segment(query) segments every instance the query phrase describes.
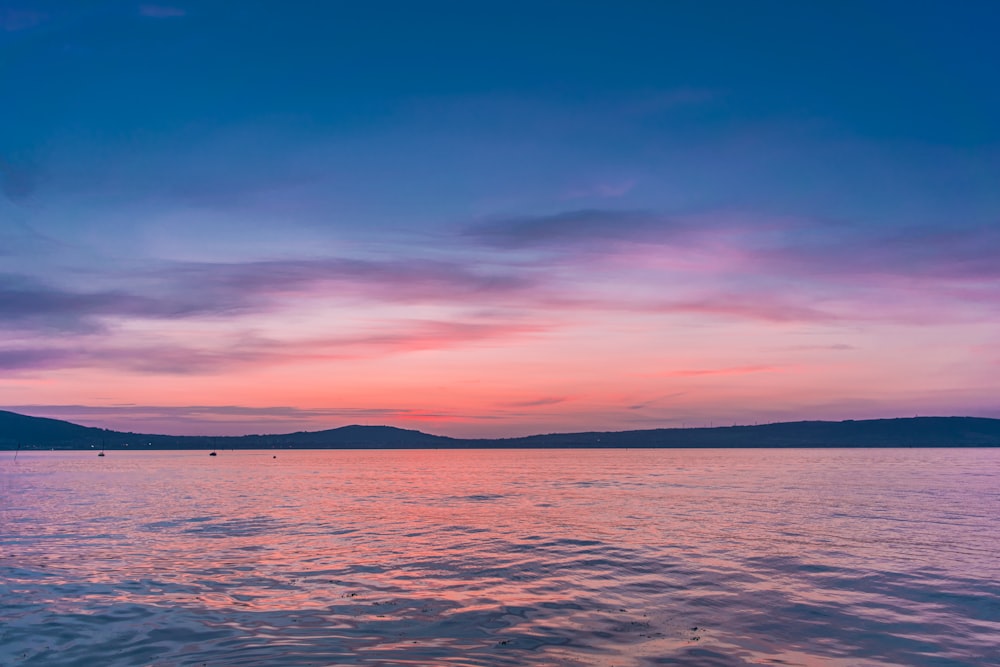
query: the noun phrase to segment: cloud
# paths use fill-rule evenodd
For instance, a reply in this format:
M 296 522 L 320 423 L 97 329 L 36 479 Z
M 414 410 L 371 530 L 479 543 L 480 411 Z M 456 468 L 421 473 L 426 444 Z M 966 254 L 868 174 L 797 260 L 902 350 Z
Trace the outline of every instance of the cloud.
M 71 362 L 74 355 L 70 352 L 56 348 L 41 347 L 18 349 L 0 349 L 0 370 L 11 371 L 51 369 L 64 367 Z
M 39 233 L 21 220 L 13 219 L 12 216 L 0 220 L 0 255 L 19 256 L 30 259 L 29 265 L 37 267 L 41 259 L 48 259 L 60 252 L 71 250 L 79 252 L 76 248 L 71 248 L 65 244 Z M 6 275 L 12 275 L 9 266 Z M 5 274 L 0 272 L 0 281 Z
M 139 11 L 140 15 L 148 18 L 161 19 L 182 17 L 187 15 L 187 11 L 181 8 L 166 5 L 144 4 L 139 7 Z
M 522 408 L 539 407 L 554 405 L 568 401 L 570 397 L 562 396 L 555 397 L 542 397 L 534 399 L 522 401 L 510 402 L 501 404 L 502 407 Z
M 565 196 L 566 199 L 605 198 L 605 199 L 622 197 L 632 191 L 636 185 L 636 179 L 623 179 L 625 180 L 608 181 L 596 183 L 585 187 L 575 188 L 567 192 Z
M 682 228 L 677 223 L 644 211 L 592 209 L 583 209 L 542 216 L 529 216 L 496 220 L 470 226 L 464 232 L 465 236 L 488 246 L 503 248 L 525 248 L 551 246 L 603 244 L 630 241 L 662 242 L 675 236 Z
M 55 344 L 50 349 L 23 350 L 9 349 L 0 358 L 0 368 L 11 371 L 46 370 L 54 367 L 63 368 L 108 368 L 132 373 L 170 375 L 199 375 L 208 374 L 252 363 L 256 364 L 265 361 L 267 355 L 261 350 L 238 349 L 223 351 L 201 349 L 189 345 L 167 344 L 143 346 L 131 345 L 117 341 L 108 341 L 104 343 L 85 343 L 72 348 Z
M 350 350 L 368 350 L 360 354 L 367 356 L 376 351 L 380 354 L 410 352 L 427 349 L 439 349 L 477 341 L 535 334 L 546 331 L 551 326 L 537 321 L 531 323 L 494 321 L 479 322 L 406 320 L 394 322 L 387 326 L 390 332 L 339 337 L 314 341 L 315 346 L 328 350 L 328 355 L 354 357 L 357 353 Z
M 627 313 L 655 315 L 705 315 L 736 319 L 775 323 L 798 322 L 835 323 L 852 319 L 851 314 L 821 307 L 815 303 L 809 303 L 804 296 L 778 296 L 766 287 L 748 287 L 738 291 L 721 288 L 712 291 L 695 284 L 677 287 L 679 297 L 672 298 L 633 297 L 627 294 L 620 296 L 568 295 L 554 294 L 539 296 L 538 307 L 553 311 L 603 311 L 608 314 Z
M 852 225 L 825 229 L 819 234 L 788 238 L 784 244 L 758 250 L 754 258 L 759 268 L 790 274 L 810 276 L 819 280 L 867 281 L 901 276 L 923 281 L 949 279 L 979 281 L 1000 279 L 1000 228 L 999 223 L 988 225 L 967 225 L 957 224 L 947 227 L 910 226 L 893 230 L 869 229 Z
M 0 31 L 7 32 L 14 32 L 31 29 L 43 23 L 48 19 L 48 15 L 41 12 L 25 9 L 0 8 Z
M 533 281 L 523 275 L 486 271 L 463 263 L 403 258 L 384 260 L 330 259 L 262 261 L 239 263 L 177 263 L 152 271 L 148 276 L 156 280 L 172 280 L 179 285 L 196 287 L 209 298 L 216 300 L 241 300 L 241 295 L 263 296 L 297 291 L 323 283 L 340 285 L 343 295 L 357 294 L 392 301 L 405 301 L 454 297 L 461 295 L 506 293 L 525 289 L 533 285 Z
M 779 309 L 771 312 L 808 316 L 811 310 L 832 320 L 891 321 L 919 324 L 934 324 L 995 318 L 1000 304 L 1000 225 L 954 225 L 942 228 L 915 225 L 889 230 L 852 225 L 816 226 L 759 242 L 748 241 L 731 270 L 746 276 L 744 291 L 765 294 L 768 286 L 779 286 L 786 296 L 803 305 L 806 311 Z
M 34 193 L 37 183 L 37 174 L 35 170 L 26 164 L 16 164 L 0 155 L 0 191 L 10 202 L 20 203 L 26 200 Z
M 537 322 L 394 320 L 381 323 L 378 330 L 351 334 L 316 338 L 280 339 L 236 333 L 217 335 L 199 343 L 183 336 L 175 337 L 165 333 L 150 335 L 137 343 L 132 336 L 116 336 L 115 332 L 87 337 L 76 336 L 69 340 L 54 339 L 47 345 L 28 346 L 11 344 L 0 352 L 0 370 L 14 371 L 45 370 L 52 368 L 102 368 L 139 374 L 176 375 L 207 375 L 255 367 L 288 363 L 354 360 L 457 347 L 488 340 L 502 340 L 536 334 L 546 330 L 546 326 Z
M 15 323 L 31 324 L 45 328 L 84 331 L 100 329 L 100 320 L 112 317 L 162 319 L 274 311 L 284 306 L 289 296 L 310 296 L 348 300 L 372 300 L 389 303 L 484 301 L 494 297 L 524 292 L 535 283 L 526 275 L 487 271 L 455 262 L 400 259 L 382 260 L 337 259 L 262 261 L 239 263 L 162 263 L 148 269 L 122 271 L 116 275 L 96 276 L 95 281 L 127 285 L 120 289 L 71 289 L 18 274 L 0 274 L 0 329 Z
M 38 416 L 69 415 L 84 417 L 139 415 L 172 418 L 183 418 L 202 417 L 219 418 L 268 417 L 284 419 L 349 416 L 356 417 L 371 417 L 409 412 L 409 408 L 355 408 L 347 407 L 325 408 L 307 408 L 287 406 L 266 406 L 262 407 L 230 405 L 191 405 L 173 406 L 126 404 L 103 406 L 75 405 L 44 405 L 31 404 L 25 405 L 5 406 L 4 409 Z
M 795 302 L 786 298 L 774 297 L 766 289 L 759 292 L 748 291 L 738 294 L 718 293 L 695 298 L 661 302 L 648 305 L 644 308 L 650 312 L 714 315 L 771 322 L 834 322 L 845 318 L 843 316 L 814 306 Z
M 649 212 L 592 210 L 491 222 L 468 228 L 459 245 L 442 249 L 442 259 L 430 260 L 402 255 L 365 258 L 338 257 L 237 262 L 157 262 L 138 268 L 123 262 L 63 275 L 61 282 L 13 273 L 0 274 L 0 334 L 7 333 L 0 368 L 17 373 L 55 368 L 107 368 L 132 373 L 203 375 L 264 365 L 369 358 L 470 345 L 487 340 L 511 341 L 565 326 L 591 326 L 597 317 L 650 317 L 643 326 L 659 326 L 657 316 L 685 316 L 704 322 L 738 320 L 772 324 L 807 323 L 838 325 L 861 322 L 926 324 L 980 320 L 1000 306 L 994 283 L 1000 272 L 991 258 L 1000 255 L 1000 232 L 970 226 L 936 232 L 872 233 L 871 237 L 895 242 L 864 247 L 865 236 L 854 228 L 752 220 L 741 229 L 731 216 L 676 220 Z M 284 314 L 310 314 L 318 309 L 336 315 L 337 330 L 274 334 Z M 584 248 L 583 254 L 568 252 L 556 267 L 549 259 L 511 256 L 508 248 Z M 182 327 L 150 325 L 150 321 L 172 322 L 201 319 L 200 338 L 182 332 Z M 591 250 L 609 254 L 609 261 L 591 262 Z M 850 260 L 872 272 L 846 270 L 841 264 Z M 252 329 L 263 321 L 272 332 L 265 335 Z M 382 306 L 391 306 L 393 315 L 373 315 Z M 26 332 L 45 344 L 27 343 Z M 529 409 L 545 403 L 509 405 Z M 826 255 L 818 239 L 829 239 Z
M 29 277 L 11 274 L 0 274 L 0 330 L 18 325 L 48 329 L 90 332 L 99 328 L 96 318 L 109 315 L 154 316 L 166 316 L 159 309 L 160 304 L 155 300 L 119 291 L 102 291 L 78 292 L 46 284 Z
M 777 372 L 784 370 L 782 367 L 759 365 L 753 365 L 749 366 L 745 366 L 721 368 L 695 369 L 690 369 L 670 371 L 660 374 L 658 376 L 672 377 L 719 376 L 717 375 L 727 376 Z
M 813 219 L 785 218 L 726 212 L 675 217 L 652 212 L 584 209 L 549 215 L 496 220 L 469 226 L 463 236 L 487 248 L 505 250 L 543 249 L 560 253 L 559 271 L 549 270 L 547 289 L 535 291 L 538 302 L 567 309 L 584 308 L 654 313 L 702 314 L 774 322 L 903 322 L 929 325 L 943 320 L 974 321 L 1000 309 L 997 282 L 1000 278 L 1000 225 L 958 225 L 946 228 L 913 225 L 891 229 Z M 553 266 L 550 259 L 523 260 L 541 275 Z M 650 298 L 656 285 L 666 294 L 662 299 Z
M 711 214 L 672 216 L 648 210 L 578 209 L 548 215 L 505 218 L 469 225 L 462 236 L 487 247 L 506 249 L 552 248 L 569 250 L 581 247 L 610 255 L 635 253 L 631 245 L 671 246 L 681 252 L 724 257 L 731 265 L 721 268 L 761 276 L 806 278 L 818 282 L 835 282 L 896 276 L 935 280 L 945 278 L 976 281 L 1000 279 L 1000 223 L 974 225 L 957 223 L 948 227 L 912 225 L 887 229 L 875 226 L 832 222 L 820 219 L 797 219 L 724 211 Z
M 487 306 L 513 297 L 521 301 L 536 283 L 527 272 L 516 273 L 455 262 L 399 258 L 372 260 L 330 258 L 233 263 L 161 262 L 146 268 L 123 267 L 89 273 L 77 271 L 73 287 L 22 274 L 0 273 L 0 345 L 8 341 L 0 358 L 1 369 L 21 372 L 54 368 L 106 368 L 133 373 L 204 375 L 259 365 L 366 358 L 465 345 L 483 340 L 507 339 L 547 330 L 546 317 L 529 320 L 504 308 L 490 310 Z M 282 317 L 282 311 L 306 313 L 319 308 L 338 314 L 336 329 L 326 336 L 313 330 L 298 337 L 267 337 L 250 331 L 264 317 Z M 383 305 L 422 308 L 427 305 L 451 309 L 455 320 L 422 317 L 375 316 L 370 309 Z M 174 323 L 181 319 L 203 320 L 200 336 L 192 336 L 189 328 L 174 326 L 150 327 L 142 322 L 161 320 Z M 45 342 L 41 345 L 25 345 L 26 335 Z
M 622 110 L 629 114 L 641 116 L 659 114 L 690 106 L 700 106 L 718 100 L 721 96 L 718 91 L 706 89 L 681 88 L 677 89 L 662 91 L 641 96 L 627 102 Z

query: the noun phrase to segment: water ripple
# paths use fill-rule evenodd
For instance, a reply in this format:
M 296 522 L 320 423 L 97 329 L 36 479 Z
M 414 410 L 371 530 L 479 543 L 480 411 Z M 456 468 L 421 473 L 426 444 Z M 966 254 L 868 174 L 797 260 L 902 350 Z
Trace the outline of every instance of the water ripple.
M 592 665 L 642 667 L 657 665 L 969 666 L 1000 663 L 1000 566 L 993 555 L 1000 530 L 999 452 L 976 450 L 537 451 L 527 452 L 283 452 L 279 466 L 264 452 L 223 452 L 211 462 L 182 453 L 114 453 L 102 460 L 76 453 L 22 454 L 16 466 L 3 461 L 0 495 L 0 664 L 29 666 L 272 665 Z

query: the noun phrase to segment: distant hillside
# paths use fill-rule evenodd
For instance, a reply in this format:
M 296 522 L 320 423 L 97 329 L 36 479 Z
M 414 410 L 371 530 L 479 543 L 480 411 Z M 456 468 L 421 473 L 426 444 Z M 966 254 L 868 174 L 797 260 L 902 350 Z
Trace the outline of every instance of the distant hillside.
M 0 411 L 0 449 L 78 449 L 105 446 L 109 449 L 209 449 L 331 448 L 348 449 L 406 448 L 608 448 L 818 447 L 1000 447 L 1000 420 L 968 417 L 928 417 L 831 422 L 821 421 L 790 422 L 750 426 L 550 434 L 508 439 L 457 439 L 387 426 L 348 426 L 324 431 L 230 437 L 171 436 L 164 435 L 126 433 L 82 426 L 63 421 Z
M 109 449 L 197 449 L 220 448 L 245 449 L 294 448 L 348 448 L 352 449 L 389 448 L 457 447 L 455 439 L 387 426 L 347 426 L 329 430 L 275 435 L 253 435 L 229 437 L 177 436 L 123 432 L 87 427 L 60 420 L 27 416 L 12 412 L 0 410 L 0 449 L 14 449 L 20 446 L 27 449 L 80 449 L 105 446 Z
M 0 411 L 0 448 L 9 448 L 20 443 L 24 445 L 35 444 L 51 447 L 75 447 L 88 440 L 100 442 L 104 432 L 100 429 L 86 427 L 60 420 L 28 416 L 8 411 Z
M 530 447 L 766 447 L 939 447 L 960 446 L 987 447 L 1000 446 L 1000 420 L 968 417 L 918 417 L 910 418 L 846 421 L 837 422 L 819 421 L 786 422 L 753 426 L 648 430 L 541 435 L 497 441 L 505 446 Z
M 275 445 L 302 448 L 417 448 L 456 447 L 463 441 L 441 436 L 427 434 L 419 431 L 386 426 L 368 426 L 352 425 L 333 429 L 314 432 L 298 432 L 290 434 L 274 436 L 245 436 L 231 440 L 244 441 L 248 444 L 235 446 L 267 447 Z

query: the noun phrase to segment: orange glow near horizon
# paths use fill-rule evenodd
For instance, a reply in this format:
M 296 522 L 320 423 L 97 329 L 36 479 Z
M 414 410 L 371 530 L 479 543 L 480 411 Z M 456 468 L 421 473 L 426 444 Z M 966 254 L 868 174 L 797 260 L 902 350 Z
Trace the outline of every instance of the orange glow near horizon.
M 66 418 L 90 425 L 142 432 L 233 434 L 325 429 L 353 423 L 398 425 L 444 435 L 495 437 L 559 431 L 605 430 L 761 422 L 803 418 L 857 418 L 925 413 L 936 405 L 956 404 L 992 381 L 988 368 L 975 368 L 958 350 L 934 350 L 934 341 L 948 332 L 929 327 L 898 340 L 889 327 L 877 337 L 837 326 L 777 324 L 765 322 L 718 322 L 716 327 L 692 316 L 634 315 L 607 322 L 575 315 L 559 328 L 550 323 L 545 331 L 505 328 L 485 339 L 475 329 L 471 339 L 428 338 L 422 322 L 414 332 L 398 330 L 393 337 L 377 334 L 368 348 L 351 343 L 350 356 L 338 356 L 336 344 L 319 346 L 313 341 L 274 346 L 274 355 L 263 363 L 240 363 L 239 357 L 218 372 L 169 373 L 117 371 L 104 368 L 62 369 L 0 379 L 0 403 L 50 415 L 61 404 Z M 963 382 L 942 389 L 940 373 L 964 362 Z M 911 356 L 922 349 L 923 366 L 915 370 Z M 396 345 L 413 333 L 419 341 L 412 345 Z

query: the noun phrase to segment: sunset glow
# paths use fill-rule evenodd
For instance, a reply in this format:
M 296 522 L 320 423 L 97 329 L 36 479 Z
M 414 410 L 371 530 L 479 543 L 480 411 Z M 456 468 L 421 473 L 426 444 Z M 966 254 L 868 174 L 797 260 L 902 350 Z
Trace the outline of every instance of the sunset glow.
M 350 424 L 386 424 L 455 436 L 511 436 L 546 432 L 716 425 L 802 419 L 856 419 L 924 414 L 1000 417 L 1000 95 L 994 83 L 1000 52 L 977 8 L 943 22 L 932 9 L 880 3 L 832 13 L 806 3 L 765 4 L 724 26 L 695 3 L 644 4 L 609 17 L 608 5 L 540 3 L 527 21 L 511 8 L 484 13 L 470 5 L 403 4 L 386 14 L 329 2 L 318 16 L 302 17 L 271 3 L 88 4 L 53 2 L 0 10 L 0 408 L 122 430 L 209 435 L 316 430 Z

